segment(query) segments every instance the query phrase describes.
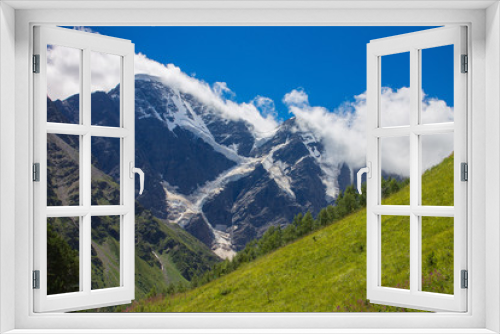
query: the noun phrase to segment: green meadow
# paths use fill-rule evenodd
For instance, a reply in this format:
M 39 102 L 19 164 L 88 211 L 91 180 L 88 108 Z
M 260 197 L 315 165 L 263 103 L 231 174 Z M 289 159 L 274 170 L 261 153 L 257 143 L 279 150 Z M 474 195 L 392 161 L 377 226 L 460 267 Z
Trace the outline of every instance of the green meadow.
M 236 270 L 190 290 L 165 295 L 161 293 L 135 302 L 124 311 L 131 312 L 406 312 L 415 310 L 372 304 L 366 299 L 366 209 L 359 209 L 340 220 L 331 222 L 325 226 L 252 261 L 240 265 Z M 425 291 L 453 294 L 453 218 L 422 218 L 422 286 Z M 382 221 L 382 284 L 386 286 L 409 289 L 409 218 L 400 216 L 383 216 Z M 426 171 L 422 177 L 422 195 L 425 205 L 453 205 L 453 154 L 438 165 Z M 409 183 L 397 191 L 386 197 L 382 204 L 407 204 L 409 200 Z

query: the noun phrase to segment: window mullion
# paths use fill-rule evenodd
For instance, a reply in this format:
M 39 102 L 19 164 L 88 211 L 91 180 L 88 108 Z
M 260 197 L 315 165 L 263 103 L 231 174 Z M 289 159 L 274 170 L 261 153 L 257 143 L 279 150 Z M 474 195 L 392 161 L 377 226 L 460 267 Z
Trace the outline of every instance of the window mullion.
M 415 102 L 416 108 L 414 118 L 417 124 L 414 128 L 416 131 L 415 131 L 417 155 L 417 162 L 416 166 L 418 175 L 417 180 L 417 197 L 416 199 L 418 206 L 414 206 L 413 214 L 416 216 L 418 227 L 417 228 L 417 235 L 416 239 L 418 250 L 417 259 L 418 261 L 416 275 L 417 287 L 419 292 L 422 291 L 422 234 L 422 217 L 421 213 L 417 211 L 422 205 L 422 175 L 424 171 L 422 161 L 422 147 L 420 139 L 426 128 L 430 129 L 433 127 L 423 127 L 422 124 L 421 114 L 422 106 L 422 50 L 416 50 L 417 73 L 415 73 L 417 78 L 416 85 L 417 94 L 416 92 L 417 101 Z M 448 124 L 448 129 L 449 131 L 450 124 Z M 424 131 L 417 131 L 422 129 Z M 440 127 L 435 127 L 436 129 Z
M 82 157 L 81 164 L 82 168 L 81 189 L 81 201 L 84 207 L 90 209 L 91 203 L 91 135 L 89 130 L 82 137 Z M 82 244 L 82 251 L 81 256 L 83 269 L 81 275 L 83 278 L 83 291 L 90 293 L 91 289 L 91 218 L 89 209 L 82 218 L 83 222 L 82 235 L 83 233 Z M 91 79 L 90 56 L 90 49 L 87 48 L 83 50 L 82 65 L 82 122 L 83 126 L 89 129 L 91 124 Z
M 419 99 L 420 83 L 419 53 L 418 49 L 410 49 L 410 126 L 411 130 L 410 135 L 410 223 L 410 289 L 411 293 L 417 293 L 420 285 L 419 279 L 420 275 L 420 238 L 419 217 L 412 211 L 419 205 L 419 195 L 420 191 L 419 178 L 419 163 L 418 136 L 414 131 L 418 124 Z
M 85 234 L 85 219 L 80 214 L 79 219 L 79 287 L 80 291 L 84 291 L 86 286 L 84 276 L 86 266 L 83 255 L 86 251 L 85 242 L 86 241 Z M 84 182 L 84 170 L 81 165 L 84 161 L 84 149 L 83 151 L 84 143 L 83 136 L 79 133 L 79 162 L 80 166 L 79 171 L 79 205 L 83 206 Z M 81 78 L 79 92 L 80 92 L 79 107 L 79 121 L 78 128 L 80 128 L 83 123 L 83 111 L 84 101 L 83 96 L 84 78 L 83 80 L 84 72 L 84 56 L 83 51 L 80 57 L 79 78 Z M 48 132 L 52 124 L 48 123 L 47 126 Z M 54 124 L 57 128 L 59 124 Z

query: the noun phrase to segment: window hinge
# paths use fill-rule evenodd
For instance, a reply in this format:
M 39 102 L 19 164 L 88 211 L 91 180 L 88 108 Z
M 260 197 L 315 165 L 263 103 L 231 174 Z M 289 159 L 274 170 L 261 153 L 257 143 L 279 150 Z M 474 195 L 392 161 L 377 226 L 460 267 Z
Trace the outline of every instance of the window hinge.
M 33 55 L 33 73 L 40 73 L 40 55 Z
M 461 73 L 468 73 L 468 55 L 462 54 L 461 57 Z
M 466 270 L 461 270 L 461 288 L 463 289 L 467 289 L 468 287 L 468 271 Z
M 40 181 L 40 164 L 38 163 L 34 163 L 33 166 L 33 181 L 38 182 Z
M 468 164 L 466 163 L 461 163 L 461 181 L 468 181 Z
M 36 54 L 34 54 L 33 57 L 33 73 L 40 73 L 40 55 Z
M 33 289 L 40 289 L 40 271 L 38 270 L 34 270 L 33 273 L 33 278 L 32 276 L 33 282 Z

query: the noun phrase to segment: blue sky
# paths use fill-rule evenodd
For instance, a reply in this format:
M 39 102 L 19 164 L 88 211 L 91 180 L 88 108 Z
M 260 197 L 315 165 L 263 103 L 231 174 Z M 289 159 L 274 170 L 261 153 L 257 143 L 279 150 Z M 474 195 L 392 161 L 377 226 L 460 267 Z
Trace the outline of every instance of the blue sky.
M 425 29 L 429 27 L 89 27 L 94 31 L 104 35 L 128 39 L 135 43 L 136 53 L 143 53 L 149 58 L 165 64 L 173 63 L 186 73 L 211 84 L 224 81 L 235 94 L 234 99 L 238 102 L 247 102 L 260 95 L 274 99 L 279 118 L 286 119 L 291 116 L 282 102 L 284 95 L 294 89 L 301 88 L 308 94 L 311 105 L 323 106 L 331 110 L 366 90 L 366 44 L 371 40 Z M 453 106 L 453 64 L 449 62 L 453 49 L 449 46 L 424 51 L 422 62 L 423 90 L 431 97 L 442 99 L 449 105 Z M 383 86 L 395 88 L 409 85 L 409 55 L 385 56 L 382 61 L 383 70 L 382 79 Z

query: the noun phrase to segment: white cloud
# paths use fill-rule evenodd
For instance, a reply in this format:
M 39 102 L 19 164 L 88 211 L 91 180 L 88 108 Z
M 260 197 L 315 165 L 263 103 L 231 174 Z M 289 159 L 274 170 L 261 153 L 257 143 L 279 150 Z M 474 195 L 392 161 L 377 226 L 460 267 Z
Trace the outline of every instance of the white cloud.
M 94 32 L 91 28 L 83 26 L 76 26 L 72 28 L 74 29 L 72 30 L 76 30 L 79 31 L 92 33 L 100 35 L 99 34 L 99 33 L 95 31 Z
M 251 101 L 247 103 L 238 103 L 234 101 L 225 99 L 220 93 L 226 94 L 231 92 L 225 83 L 217 83 L 214 88 L 204 81 L 194 78 L 181 71 L 180 68 L 172 64 L 164 65 L 148 58 L 142 54 L 135 55 L 135 73 L 152 75 L 158 77 L 167 85 L 184 93 L 193 95 L 201 102 L 206 105 L 213 108 L 216 112 L 220 112 L 224 117 L 234 120 L 242 120 L 246 121 L 253 126 L 258 137 L 260 136 L 265 137 L 271 135 L 278 125 L 278 121 L 274 118 L 274 113 L 261 114 L 257 106 Z
M 59 46 L 51 46 L 47 51 L 47 81 L 48 95 L 52 100 L 61 99 L 61 100 L 80 92 L 80 66 L 82 54 L 80 50 L 72 48 Z M 120 81 L 121 61 L 119 56 L 96 52 L 91 52 L 90 57 L 91 79 L 91 91 L 103 91 L 107 92 L 115 87 Z
M 425 100 L 425 107 L 422 112 L 421 119 L 422 117 L 422 122 L 426 124 L 430 123 L 449 122 L 454 122 L 454 112 L 453 108 L 446 105 L 445 101 L 433 98 L 431 99 Z
M 215 94 L 222 98 L 231 98 L 235 97 L 235 93 L 227 86 L 227 83 L 223 82 L 215 82 L 212 86 L 212 88 Z
M 90 58 L 91 72 L 91 88 L 92 92 L 97 91 L 102 91 L 107 92 L 116 87 L 120 83 L 121 75 L 121 60 L 119 56 L 96 52 L 91 52 Z
M 299 127 L 304 131 L 312 131 L 320 138 L 325 147 L 326 158 L 331 165 L 337 166 L 345 162 L 355 169 L 364 166 L 366 162 L 366 94 L 357 95 L 354 101 L 342 105 L 333 112 L 321 107 L 309 106 L 306 92 L 299 92 L 294 90 L 285 96 L 300 96 L 300 100 L 296 98 L 283 99 L 288 105 L 290 111 L 296 117 Z M 409 177 L 409 139 L 389 138 L 383 140 L 382 149 L 382 168 L 387 172 Z M 408 88 L 403 88 L 394 91 L 388 88 L 383 88 L 381 99 L 383 114 L 387 126 L 407 124 L 409 112 L 409 103 L 410 93 Z M 426 169 L 440 162 L 453 151 L 453 140 L 451 135 L 425 136 L 423 153 L 424 157 L 423 167 Z M 422 118 L 427 122 L 444 122 L 453 121 L 453 109 L 443 101 L 433 99 L 429 100 L 424 99 L 422 103 Z M 302 101 L 300 105 L 296 105 L 296 101 Z
M 303 106 L 308 105 L 308 95 L 302 90 L 304 89 L 295 89 L 285 95 L 282 101 L 286 104 L 296 106 Z
M 256 96 L 252 101 L 252 102 L 256 108 L 258 108 L 259 112 L 266 117 L 271 117 L 276 119 L 278 116 L 275 108 L 275 104 L 273 100 L 267 97 L 260 96 Z
M 184 93 L 193 95 L 201 102 L 211 107 L 217 112 L 222 113 L 224 117 L 234 120 L 246 120 L 254 129 L 257 137 L 266 137 L 271 135 L 279 123 L 276 119 L 274 110 L 270 110 L 271 103 L 266 104 L 265 112 L 261 114 L 259 110 L 264 105 L 257 105 L 254 100 L 247 103 L 239 103 L 225 98 L 235 96 L 225 82 L 217 82 L 211 87 L 208 83 L 183 73 L 180 68 L 172 64 L 164 65 L 148 58 L 143 54 L 135 54 L 135 74 L 145 74 L 157 77 L 168 86 Z M 57 46 L 53 46 L 47 52 L 48 60 L 47 67 L 48 81 L 48 96 L 53 100 L 59 99 L 63 100 L 79 92 L 79 69 L 80 59 L 79 50 Z M 116 56 L 99 53 L 94 53 L 91 58 L 92 64 L 92 91 L 108 91 L 114 88 L 118 82 L 119 64 L 116 60 Z
M 52 100 L 59 99 L 64 99 L 75 94 L 79 94 L 80 88 L 80 66 L 81 52 L 77 49 L 58 46 L 50 46 L 47 50 L 47 94 Z
M 410 91 L 408 87 L 404 87 L 393 91 L 391 88 L 383 88 L 380 101 L 381 119 L 381 125 L 385 127 L 388 126 L 392 126 L 409 125 L 410 119 L 409 115 L 410 97 Z

